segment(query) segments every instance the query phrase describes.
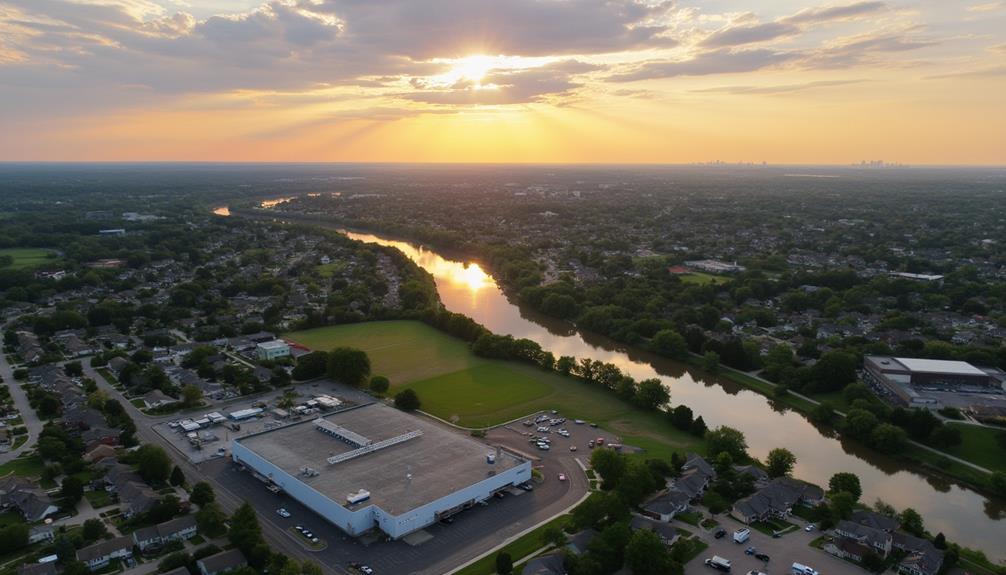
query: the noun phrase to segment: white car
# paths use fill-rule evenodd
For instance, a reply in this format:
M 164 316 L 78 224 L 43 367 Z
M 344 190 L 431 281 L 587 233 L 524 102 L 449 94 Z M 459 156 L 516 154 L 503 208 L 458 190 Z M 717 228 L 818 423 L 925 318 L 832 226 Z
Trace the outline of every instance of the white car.
M 291 513 L 284 508 L 280 508 L 276 511 L 279 516 L 286 518 L 290 518 L 291 517 Z
M 813 532 L 816 527 L 813 523 L 806 525 L 805 530 L 807 532 Z
M 361 565 L 359 569 L 360 569 L 360 571 L 366 575 L 373 575 L 374 572 L 373 569 L 366 565 Z
M 559 473 L 558 478 L 559 481 L 566 481 L 566 475 L 563 473 Z
M 573 445 L 569 447 L 569 451 L 573 452 L 577 451 L 577 446 Z

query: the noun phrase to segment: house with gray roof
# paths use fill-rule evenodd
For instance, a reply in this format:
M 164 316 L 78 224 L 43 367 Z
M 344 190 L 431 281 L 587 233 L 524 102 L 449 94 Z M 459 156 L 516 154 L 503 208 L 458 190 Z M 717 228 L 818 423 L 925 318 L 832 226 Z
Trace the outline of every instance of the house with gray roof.
M 565 563 L 564 558 L 560 553 L 550 553 L 532 559 L 525 564 L 520 575 L 566 575 Z
M 870 548 L 881 557 L 886 557 L 891 552 L 893 543 L 893 537 L 889 532 L 877 529 L 858 523 L 851 521 L 843 520 L 838 523 L 834 529 L 835 534 L 841 537 L 855 541 Z
M 234 570 L 247 565 L 247 560 L 241 551 L 237 549 L 224 551 L 199 560 L 196 563 L 201 575 L 214 575 Z
M 92 571 L 100 569 L 106 566 L 114 559 L 120 559 L 132 556 L 133 544 L 132 538 L 128 536 L 121 536 L 116 538 L 99 542 L 89 546 L 77 550 L 76 554 L 77 560 L 82 562 Z
M 646 517 L 635 515 L 631 519 L 629 527 L 633 532 L 642 529 L 653 531 L 665 545 L 673 545 L 681 536 L 674 527 L 666 523 L 654 520 Z
M 817 486 L 787 477 L 781 477 L 773 480 L 767 485 L 752 495 L 736 502 L 733 507 L 732 514 L 743 522 L 748 524 L 773 518 L 784 518 L 790 515 L 794 506 L 801 505 L 812 507 L 822 503 L 825 493 Z
M 171 541 L 188 539 L 194 537 L 197 533 L 197 525 L 194 515 L 184 515 L 156 525 L 139 529 L 133 532 L 133 539 L 137 547 L 142 551 L 152 548 L 159 547 Z
M 643 504 L 642 508 L 645 515 L 654 519 L 665 522 L 669 522 L 676 514 L 686 512 L 690 507 L 690 503 L 691 497 L 684 493 L 672 489 L 660 494 Z
M 30 481 L 12 475 L 0 480 L 0 509 L 13 509 L 20 513 L 28 523 L 38 522 L 59 510 L 50 497 L 38 486 Z
M 850 520 L 865 526 L 892 533 L 898 529 L 898 521 L 894 518 L 871 511 L 865 510 L 857 510 L 852 513 Z
M 936 575 L 942 567 L 944 556 L 944 552 L 938 549 L 928 540 L 916 537 L 912 535 L 898 532 L 893 535 L 893 547 L 907 553 L 897 567 L 898 571 L 905 575 Z

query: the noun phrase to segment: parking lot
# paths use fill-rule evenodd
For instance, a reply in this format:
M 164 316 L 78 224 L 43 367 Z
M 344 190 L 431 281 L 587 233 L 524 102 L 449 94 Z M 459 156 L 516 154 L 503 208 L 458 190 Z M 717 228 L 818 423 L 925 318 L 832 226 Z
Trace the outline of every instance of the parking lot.
M 588 491 L 588 480 L 575 459 L 589 460 L 590 451 L 586 446 L 589 439 L 604 436 L 608 442 L 615 438 L 585 424 L 579 425 L 568 422 L 569 439 L 551 433 L 554 447 L 548 451 L 539 451 L 528 443 L 527 428 L 519 423 L 495 429 L 487 433 L 486 444 L 503 446 L 534 458 L 534 467 L 542 472 L 544 480 L 529 491 L 513 488 L 502 498 L 492 498 L 484 505 L 476 505 L 453 516 L 449 522 L 436 523 L 398 541 L 389 541 L 379 534 L 357 538 L 351 537 L 287 495 L 272 493 L 250 473 L 242 471 L 227 458 L 210 458 L 200 465 L 200 470 L 211 479 L 216 489 L 224 489 L 253 505 L 264 522 L 275 527 L 315 557 L 316 561 L 346 573 L 351 562 L 371 566 L 377 574 L 394 573 L 441 574 L 532 526 L 556 515 L 580 499 Z M 353 391 L 338 384 L 323 384 L 319 387 L 310 387 L 309 393 L 328 393 L 339 398 L 354 398 Z M 320 544 L 312 547 L 295 531 L 297 525 L 309 529 Z M 288 512 L 289 518 L 277 513 L 280 508 Z M 569 451 L 569 445 L 578 445 L 577 452 Z M 259 429 L 264 429 L 265 422 L 259 422 Z M 566 477 L 564 481 L 559 480 L 560 473 Z
M 286 417 L 277 416 L 273 411 L 280 397 L 289 389 L 295 392 L 295 403 L 300 404 L 321 395 L 333 396 L 342 402 L 341 407 L 370 402 L 374 399 L 358 390 L 323 380 L 289 387 L 281 391 L 274 391 L 252 397 L 240 398 L 206 407 L 200 410 L 163 418 L 151 428 L 196 464 L 229 455 L 229 444 L 232 439 L 303 420 L 307 417 L 314 417 L 312 413 L 299 415 L 292 412 Z M 235 420 L 228 415 L 248 409 L 262 409 L 258 415 L 239 420 Z M 198 428 L 183 429 L 180 423 L 187 421 L 204 421 Z
M 732 540 L 734 531 L 748 527 L 726 516 L 717 516 L 717 520 L 727 533 L 722 539 L 715 539 L 711 533 L 699 532 L 702 538 L 710 547 L 685 566 L 685 575 L 711 575 L 719 572 L 703 563 L 707 559 L 717 555 L 731 561 L 731 574 L 743 575 L 753 570 L 774 575 L 789 575 L 794 562 L 812 567 L 822 575 L 864 575 L 864 570 L 808 544 L 822 534 L 816 529 L 809 533 L 803 530 L 805 523 L 796 518 L 790 518 L 790 522 L 797 523 L 802 529 L 785 534 L 779 538 L 774 538 L 752 528 L 749 541 L 739 545 Z M 749 546 L 769 556 L 770 560 L 766 563 L 744 552 Z M 682 527 L 695 532 L 695 527 L 678 523 Z

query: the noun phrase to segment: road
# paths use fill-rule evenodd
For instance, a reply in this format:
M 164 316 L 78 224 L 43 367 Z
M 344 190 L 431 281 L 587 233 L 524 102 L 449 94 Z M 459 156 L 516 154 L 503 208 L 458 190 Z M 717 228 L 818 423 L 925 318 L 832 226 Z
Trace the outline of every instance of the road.
M 20 384 L 13 378 L 13 368 L 7 360 L 6 354 L 0 353 L 0 376 L 9 389 L 14 404 L 21 416 L 24 425 L 28 431 L 28 440 L 18 447 L 0 455 L 0 465 L 18 457 L 21 453 L 34 447 L 34 440 L 40 435 L 43 425 L 42 421 L 37 416 Z

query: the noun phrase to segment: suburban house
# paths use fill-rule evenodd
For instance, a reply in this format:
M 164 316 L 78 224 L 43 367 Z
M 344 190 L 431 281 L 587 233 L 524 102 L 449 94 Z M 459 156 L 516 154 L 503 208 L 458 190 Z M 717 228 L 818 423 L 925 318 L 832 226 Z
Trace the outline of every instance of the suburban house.
M 190 575 L 189 571 L 185 566 L 179 567 L 163 573 L 159 575 Z
M 551 553 L 539 556 L 527 562 L 521 571 L 521 575 L 566 575 L 565 562 L 563 555 L 558 553 Z
M 54 534 L 53 527 L 45 525 L 38 525 L 30 528 L 29 533 L 29 545 L 43 541 L 53 542 L 54 538 Z
M 875 553 L 881 557 L 886 557 L 891 552 L 893 544 L 893 536 L 889 532 L 877 529 L 855 522 L 843 520 L 838 523 L 834 530 L 835 534 L 839 536 L 856 542 L 869 548 Z
M 142 551 L 155 547 L 159 547 L 170 541 L 188 539 L 196 535 L 197 531 L 196 521 L 194 515 L 186 515 L 149 527 L 138 529 L 133 533 L 133 539 L 137 547 Z
M 246 566 L 247 562 L 242 552 L 237 549 L 224 551 L 199 560 L 195 563 L 202 575 L 214 575 L 219 573 L 223 573 Z
M 862 510 L 857 510 L 851 514 L 850 520 L 865 526 L 892 533 L 898 529 L 898 522 L 895 518 L 886 516 L 872 511 Z
M 942 567 L 944 556 L 944 552 L 936 548 L 930 541 L 904 533 L 894 533 L 893 547 L 907 553 L 906 557 L 898 564 L 897 570 L 904 575 L 936 575 Z
M 658 521 L 645 517 L 634 515 L 630 522 L 630 529 L 634 532 L 640 529 L 646 529 L 654 532 L 665 545 L 672 546 L 681 536 L 674 527 L 666 523 Z
M 676 514 L 688 511 L 689 507 L 690 498 L 687 494 L 674 490 L 670 490 L 658 495 L 643 505 L 643 513 L 647 516 L 663 522 L 669 522 Z
M 154 389 L 144 395 L 142 399 L 144 406 L 148 409 L 156 408 L 167 404 L 175 403 L 177 400 L 167 395 L 159 389 Z
M 822 503 L 825 494 L 819 487 L 787 477 L 781 477 L 775 479 L 754 494 L 735 503 L 732 510 L 732 514 L 744 523 L 748 524 L 773 518 L 784 518 L 790 515 L 794 506 L 801 505 L 812 507 Z
M 101 461 L 107 459 L 116 457 L 116 448 L 106 444 L 100 444 L 95 447 L 83 455 L 82 459 L 86 462 L 91 463 Z
M 853 540 L 842 538 L 837 538 L 822 545 L 823 550 L 837 557 L 857 562 L 861 562 L 866 555 L 872 551 L 870 548 Z
M 597 532 L 593 529 L 585 529 L 569 537 L 566 547 L 570 552 L 576 555 L 579 555 L 585 552 L 591 541 L 597 536 Z
M 116 494 L 120 503 L 120 507 L 127 518 L 148 511 L 160 500 L 157 494 L 131 467 L 119 463 L 114 459 L 106 459 L 100 463 L 107 468 L 104 478 L 100 480 L 104 486 L 105 490 Z
M 76 553 L 77 560 L 81 561 L 92 571 L 99 569 L 108 565 L 111 560 L 132 557 L 133 542 L 132 538 L 128 536 L 121 536 L 116 538 L 99 542 L 84 548 L 78 550 Z
M 0 508 L 5 510 L 12 509 L 18 511 L 28 523 L 40 521 L 59 510 L 47 494 L 35 484 L 27 480 L 12 475 L 0 480 Z

